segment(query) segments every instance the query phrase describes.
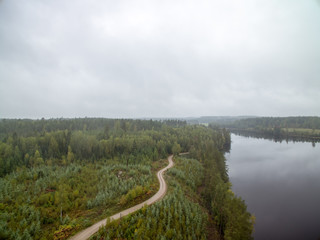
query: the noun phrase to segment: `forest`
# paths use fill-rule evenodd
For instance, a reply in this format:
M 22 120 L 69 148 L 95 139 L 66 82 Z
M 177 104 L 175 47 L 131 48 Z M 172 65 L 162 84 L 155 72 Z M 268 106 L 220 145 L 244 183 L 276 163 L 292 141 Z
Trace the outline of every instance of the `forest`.
M 216 125 L 227 128 L 231 131 L 235 133 L 254 135 L 254 136 L 271 138 L 277 140 L 283 140 L 290 139 L 288 140 L 307 141 L 320 141 L 320 117 L 260 117 L 254 118 L 250 117 L 252 118 L 241 119 L 228 122 L 223 122 L 211 123 L 212 125 Z
M 163 200 L 132 215 L 120 222 L 112 222 L 98 233 L 103 235 L 110 239 L 118 238 L 137 239 L 160 236 L 160 239 L 250 239 L 253 228 L 254 218 L 247 212 L 245 202 L 232 193 L 223 152 L 230 150 L 230 133 L 225 129 L 195 125 L 187 125 L 185 121 L 171 120 L 154 121 L 147 120 L 88 118 L 74 119 L 22 120 L 0 119 L 0 126 L 0 239 L 66 239 L 80 230 L 123 209 L 130 207 L 152 196 L 158 190 L 158 183 L 155 174 L 157 170 L 167 164 L 166 157 L 174 153 L 176 165 L 166 176 L 169 187 L 169 193 Z M 187 159 L 178 157 L 179 152 L 189 152 Z M 129 223 L 130 229 L 126 227 Z

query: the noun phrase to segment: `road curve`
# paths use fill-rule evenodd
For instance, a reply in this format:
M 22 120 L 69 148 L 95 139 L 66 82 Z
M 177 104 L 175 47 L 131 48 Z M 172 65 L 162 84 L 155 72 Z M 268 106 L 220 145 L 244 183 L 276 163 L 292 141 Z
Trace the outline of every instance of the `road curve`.
M 134 212 L 140 209 L 144 206 L 146 205 L 150 205 L 161 199 L 165 196 L 167 189 L 167 185 L 163 177 L 163 173 L 174 165 L 173 160 L 172 161 L 173 156 L 172 155 L 168 157 L 169 164 L 164 168 L 158 171 L 157 175 L 160 185 L 158 192 L 149 199 L 143 202 L 128 209 L 122 211 L 110 217 L 110 219 L 115 220 Z M 107 224 L 106 223 L 107 219 L 104 219 L 87 228 L 75 235 L 70 238 L 70 240 L 85 240 L 98 231 L 100 227 L 101 227 Z

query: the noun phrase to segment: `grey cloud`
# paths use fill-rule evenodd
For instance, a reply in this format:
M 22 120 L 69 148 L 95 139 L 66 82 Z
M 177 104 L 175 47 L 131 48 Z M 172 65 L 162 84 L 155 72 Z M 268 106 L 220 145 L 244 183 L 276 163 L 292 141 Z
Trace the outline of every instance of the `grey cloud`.
M 320 82 L 318 78 L 320 71 L 318 64 L 320 60 L 320 32 L 318 28 L 320 20 L 318 1 L 290 1 L 262 0 L 258 2 L 250 0 L 225 2 L 217 1 L 118 1 L 56 1 L 48 2 L 11 0 L 0 2 L 0 117 L 65 117 L 88 116 L 117 117 L 169 117 L 209 115 L 319 115 Z

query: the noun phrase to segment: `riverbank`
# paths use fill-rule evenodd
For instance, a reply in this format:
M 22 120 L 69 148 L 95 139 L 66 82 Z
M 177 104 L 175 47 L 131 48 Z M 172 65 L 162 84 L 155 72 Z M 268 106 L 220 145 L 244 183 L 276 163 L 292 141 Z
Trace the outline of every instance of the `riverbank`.
M 277 141 L 291 141 L 314 142 L 320 142 L 320 130 L 316 129 L 314 130 L 310 129 L 298 128 L 282 128 L 278 129 L 270 128 L 233 128 L 229 127 L 231 128 L 227 128 L 230 132 L 236 134 L 251 137 L 269 139 Z

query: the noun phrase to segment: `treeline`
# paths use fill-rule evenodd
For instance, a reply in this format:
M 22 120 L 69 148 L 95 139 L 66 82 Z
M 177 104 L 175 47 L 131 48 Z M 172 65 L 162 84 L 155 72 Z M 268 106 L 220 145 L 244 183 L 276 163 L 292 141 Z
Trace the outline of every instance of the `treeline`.
M 165 157 L 168 153 L 172 153 L 172 147 L 177 140 L 177 136 L 171 134 L 174 128 L 186 126 L 185 122 L 171 120 L 160 122 L 155 121 L 129 120 L 93 119 L 53 119 L 51 120 L 0 120 L 0 127 L 1 131 L 0 133 L 3 137 L 0 143 L 0 176 L 3 176 L 22 166 L 29 167 L 39 166 L 43 164 L 50 165 L 55 164 L 66 165 L 76 161 L 92 162 L 102 159 L 124 159 L 128 162 L 136 158 L 142 158 L 151 157 L 154 161 L 160 157 Z M 185 144 L 184 149 L 188 148 Z
M 258 118 L 252 118 L 237 120 L 233 122 L 226 124 L 222 124 L 221 126 L 225 127 L 236 133 L 245 133 L 254 134 L 258 137 L 265 137 L 272 138 L 276 140 L 284 139 L 297 140 L 307 140 L 316 141 L 320 140 L 320 117 L 260 117 Z
M 230 123 L 230 126 L 240 128 L 272 128 L 276 127 L 283 128 L 297 128 L 316 129 L 320 129 L 320 117 L 260 117 L 256 118 L 250 118 L 237 120 L 232 123 Z
M 225 239 L 232 240 L 239 239 L 252 239 L 251 235 L 253 231 L 254 217 L 247 212 L 247 208 L 245 202 L 231 191 L 231 184 L 228 177 L 227 168 L 225 160 L 224 153 L 227 149 L 221 151 L 213 139 L 201 142 L 202 146 L 190 152 L 191 156 L 198 159 L 202 162 L 204 169 L 203 173 L 204 179 L 201 194 L 203 200 L 203 204 L 209 212 L 209 223 L 211 222 L 221 236 Z M 225 139 L 225 143 L 230 143 L 230 134 Z M 216 129 L 216 126 L 211 128 Z
M 179 127 L 187 125 L 185 121 L 175 120 L 162 120 L 160 121 L 146 120 L 120 119 L 94 118 L 73 118 L 71 119 L 62 118 L 58 119 L 42 119 L 38 120 L 24 119 L 0 119 L 0 140 L 11 134 L 17 133 L 20 136 L 33 136 L 49 132 L 61 130 L 76 131 L 98 131 L 102 132 L 107 131 L 111 129 L 121 129 L 125 132 L 128 131 L 155 130 L 160 130 L 164 124 L 171 127 Z

